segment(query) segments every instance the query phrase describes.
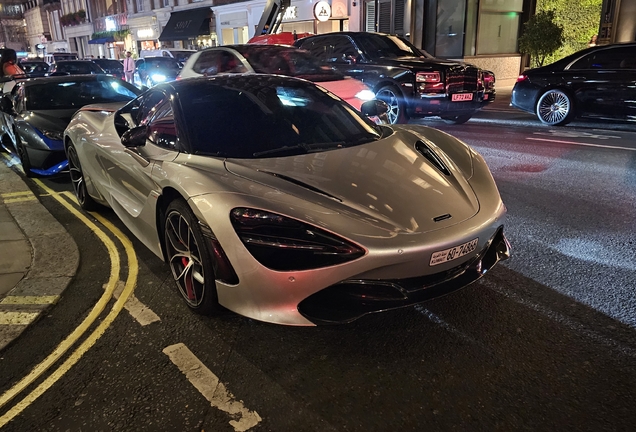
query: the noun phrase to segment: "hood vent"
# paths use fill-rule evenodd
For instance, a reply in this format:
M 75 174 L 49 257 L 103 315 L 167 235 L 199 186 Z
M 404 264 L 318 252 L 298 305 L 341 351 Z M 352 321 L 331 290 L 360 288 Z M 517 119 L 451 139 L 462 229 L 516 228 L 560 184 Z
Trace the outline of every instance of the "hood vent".
M 280 174 L 272 172 L 261 170 L 257 171 L 276 177 L 294 184 L 322 195 L 342 203 L 341 199 L 317 188 L 290 177 Z
M 451 175 L 450 171 L 440 158 L 422 141 L 416 141 L 415 146 L 416 150 L 423 156 L 441 172 L 447 176 Z

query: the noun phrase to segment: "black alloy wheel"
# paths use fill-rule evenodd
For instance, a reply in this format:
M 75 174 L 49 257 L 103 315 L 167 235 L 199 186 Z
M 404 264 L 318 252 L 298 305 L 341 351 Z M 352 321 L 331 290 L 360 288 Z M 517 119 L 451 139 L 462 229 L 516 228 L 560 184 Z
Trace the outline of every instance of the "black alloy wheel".
M 552 126 L 558 126 L 567 124 L 571 121 L 574 113 L 574 108 L 572 99 L 566 92 L 556 89 L 552 89 L 545 92 L 538 100 L 536 108 L 536 115 L 542 123 Z
M 387 114 L 390 124 L 405 123 L 408 121 L 408 116 L 406 113 L 406 105 L 401 91 L 392 85 L 381 87 L 376 94 L 377 99 L 379 99 L 387 103 L 389 107 Z
M 196 217 L 186 202 L 180 198 L 171 202 L 167 208 L 164 221 L 164 242 L 166 257 L 178 289 L 189 308 L 200 314 L 209 314 L 219 311 L 218 298 L 215 284 L 214 263 L 208 246 L 209 240 L 205 239 Z
M 87 211 L 93 211 L 97 209 L 98 205 L 87 192 L 86 183 L 77 152 L 73 144 L 69 143 L 66 150 L 68 161 L 70 176 L 75 195 L 81 208 Z
M 15 145 L 19 159 L 20 159 L 22 167 L 26 176 L 30 178 L 36 177 L 36 174 L 32 172 L 32 165 L 26 149 L 22 142 L 17 130 L 14 129 L 15 141 Z

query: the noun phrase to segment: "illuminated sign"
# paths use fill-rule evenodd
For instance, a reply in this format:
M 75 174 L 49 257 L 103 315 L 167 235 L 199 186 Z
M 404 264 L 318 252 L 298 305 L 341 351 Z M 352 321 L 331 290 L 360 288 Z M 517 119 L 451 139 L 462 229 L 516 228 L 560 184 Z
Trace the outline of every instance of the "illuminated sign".
M 154 32 L 152 28 L 144 28 L 146 29 L 141 29 L 137 30 L 137 37 L 140 39 L 150 39 L 154 38 Z
M 328 21 L 331 16 L 331 8 L 330 4 L 323 0 L 321 0 L 314 5 L 314 17 L 319 21 L 323 22 Z

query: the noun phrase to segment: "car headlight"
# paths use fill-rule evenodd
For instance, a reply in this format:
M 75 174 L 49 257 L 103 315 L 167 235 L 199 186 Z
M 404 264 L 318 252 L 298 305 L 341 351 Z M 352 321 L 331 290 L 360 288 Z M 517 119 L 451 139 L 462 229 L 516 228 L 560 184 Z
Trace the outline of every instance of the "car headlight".
M 236 208 L 231 211 L 231 222 L 237 234 L 245 246 L 255 259 L 268 268 L 279 271 L 307 270 L 340 264 L 363 256 L 365 252 L 362 248 L 323 230 L 305 223 L 280 215 L 260 210 L 247 208 Z
M 52 140 L 61 141 L 63 138 L 63 132 L 61 131 L 55 131 L 41 130 L 42 135 Z
M 375 99 L 376 96 L 374 92 L 370 90 L 366 89 L 359 92 L 355 95 L 356 98 L 363 101 L 369 101 Z
M 166 76 L 162 74 L 153 74 L 152 73 L 151 78 L 154 82 L 162 82 L 166 81 Z

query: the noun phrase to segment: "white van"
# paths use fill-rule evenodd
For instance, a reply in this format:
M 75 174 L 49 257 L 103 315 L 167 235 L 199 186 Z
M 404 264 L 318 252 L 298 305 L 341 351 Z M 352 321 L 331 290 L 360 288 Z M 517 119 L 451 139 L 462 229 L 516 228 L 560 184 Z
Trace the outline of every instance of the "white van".
M 61 61 L 70 60 L 78 60 L 78 56 L 76 53 L 56 52 L 54 53 L 46 54 L 43 60 L 51 66 L 58 61 L 63 60 Z
M 176 49 L 168 48 L 167 49 L 147 50 L 140 50 L 140 58 L 151 57 L 171 57 L 184 64 L 190 56 L 196 52 L 195 50 Z

